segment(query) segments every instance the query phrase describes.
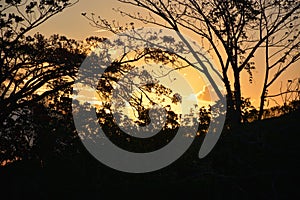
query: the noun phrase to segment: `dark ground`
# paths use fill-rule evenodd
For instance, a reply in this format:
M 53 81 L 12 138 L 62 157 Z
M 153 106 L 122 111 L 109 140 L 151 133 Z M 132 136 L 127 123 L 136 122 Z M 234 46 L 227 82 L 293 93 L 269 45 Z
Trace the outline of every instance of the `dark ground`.
M 168 167 L 151 173 L 141 174 L 130 174 L 116 171 L 101 164 L 86 154 L 77 158 L 59 159 L 52 160 L 42 169 L 38 161 L 20 161 L 0 168 L 1 194 L 0 199 L 56 199 L 61 196 L 68 199 L 81 198 L 89 199 L 93 198 L 102 199 L 104 194 L 115 196 L 135 198 L 144 198 L 152 196 L 159 198 L 164 194 L 170 198 L 174 194 L 183 194 L 186 200 L 190 194 L 197 194 L 191 198 L 214 199 L 300 199 L 300 192 L 299 185 L 300 175 L 299 171 L 300 167 L 299 156 L 300 150 L 299 146 L 300 132 L 300 113 L 293 113 L 288 115 L 245 125 L 241 130 L 233 134 L 224 134 L 212 152 L 205 158 L 201 160 L 197 158 L 199 147 L 199 139 L 195 141 L 189 150 L 178 160 Z

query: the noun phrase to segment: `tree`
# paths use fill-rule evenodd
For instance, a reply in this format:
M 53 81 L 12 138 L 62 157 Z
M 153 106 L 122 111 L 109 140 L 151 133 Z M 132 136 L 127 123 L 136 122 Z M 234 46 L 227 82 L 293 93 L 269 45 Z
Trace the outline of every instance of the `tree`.
M 53 16 L 76 3 L 68 0 L 45 0 L 37 1 L 7 0 L 0 3 L 0 27 L 1 32 L 0 45 L 0 114 L 1 149 L 0 162 L 18 159 L 33 159 L 37 157 L 43 157 L 42 153 L 38 156 L 35 151 L 38 145 L 41 152 L 45 152 L 52 147 L 53 143 L 47 140 L 56 128 L 53 123 L 59 119 L 40 104 L 45 100 L 51 107 L 51 102 L 57 106 L 58 102 L 62 102 L 63 97 L 71 95 L 72 90 L 71 85 L 73 84 L 77 69 L 85 57 L 87 49 L 83 48 L 83 43 L 57 35 L 53 35 L 49 38 L 46 38 L 42 35 L 38 33 L 32 36 L 27 33 L 32 30 Z M 49 146 L 37 143 L 49 144 Z M 35 110 L 40 107 L 44 109 Z M 64 128 L 68 129 L 67 124 Z M 60 112 L 60 109 L 55 109 Z
M 285 26 L 290 23 L 290 17 L 295 15 L 300 10 L 300 2 L 287 0 L 282 1 L 260 0 L 227 0 L 223 1 L 213 0 L 203 0 L 199 1 L 191 0 L 128 0 L 119 0 L 119 2 L 137 7 L 149 12 L 145 15 L 138 13 L 132 13 L 124 11 L 120 9 L 116 9 L 120 14 L 142 22 L 148 24 L 157 25 L 164 28 L 174 30 L 181 33 L 185 30 L 191 31 L 198 36 L 198 42 L 203 44 L 216 59 L 221 69 L 223 81 L 227 91 L 228 113 L 234 125 L 242 122 L 242 90 L 240 80 L 241 73 L 245 71 L 250 75 L 249 81 L 252 82 L 252 70 L 256 67 L 253 58 L 260 48 L 271 48 L 265 46 L 265 42 L 273 37 L 278 37 L 282 32 L 286 31 Z M 99 28 L 106 29 L 114 33 L 117 33 L 126 29 L 132 25 L 121 26 L 114 21 L 110 22 L 100 17 L 96 18 L 92 14 L 92 17 L 87 17 L 85 13 L 83 14 L 91 21 L 93 25 Z M 289 44 L 288 48 L 293 48 L 293 43 L 285 43 Z M 291 40 L 297 40 L 297 36 Z M 233 79 L 229 78 L 232 73 Z M 276 15 L 277 11 L 281 12 Z
M 274 1 L 274 3 L 264 2 L 261 6 L 261 16 L 258 30 L 261 37 L 266 36 L 266 38 L 262 47 L 264 49 L 265 65 L 264 64 L 265 70 L 264 81 L 260 99 L 260 105 L 258 119 L 262 119 L 264 108 L 267 98 L 271 98 L 280 95 L 273 94 L 269 94 L 268 90 L 281 76 L 286 70 L 292 66 L 295 66 L 300 57 L 299 49 L 300 45 L 300 33 L 299 29 L 300 25 L 299 15 L 299 11 L 296 6 L 299 1 Z M 290 90 L 291 82 L 293 81 L 288 81 L 289 85 L 286 90 Z M 296 93 L 299 91 L 293 90 L 288 93 Z M 282 99 L 282 101 L 285 105 L 286 101 Z M 283 21 L 280 23 L 276 22 L 278 21 Z M 273 27 L 277 25 L 277 29 Z
M 160 56 L 157 56 L 157 50 L 149 50 L 142 50 L 137 53 L 133 59 L 131 59 L 125 56 L 118 60 L 116 60 L 110 64 L 100 78 L 97 84 L 96 89 L 99 99 L 102 103 L 102 106 L 99 106 L 100 119 L 103 123 L 107 123 L 110 118 L 106 114 L 108 109 L 112 112 L 114 108 L 114 113 L 120 115 L 119 118 L 124 118 L 122 109 L 125 107 L 125 102 L 128 102 L 132 109 L 133 114 L 136 119 L 135 123 L 141 126 L 147 125 L 150 123 L 149 110 L 157 105 L 161 105 L 170 114 L 178 115 L 172 111 L 171 106 L 173 106 L 180 102 L 182 97 L 177 93 L 173 92 L 170 88 L 163 86 L 160 81 L 160 76 L 154 73 L 159 71 L 158 69 L 150 71 L 147 66 L 143 66 L 140 68 L 135 66 L 136 62 L 143 60 L 149 62 L 153 62 L 159 65 L 163 63 L 172 63 L 172 56 L 167 53 L 159 53 Z M 86 74 L 93 74 L 99 66 L 94 64 L 88 67 Z M 160 73 L 164 73 L 169 72 L 168 69 L 159 68 Z M 98 40 L 98 47 L 107 41 L 103 40 Z M 95 54 L 95 62 L 103 59 Z M 129 121 L 123 120 L 121 121 L 126 123 Z M 91 56 L 92 58 L 95 53 L 92 53 Z M 140 81 L 136 81 L 137 77 Z M 158 119 L 160 116 L 156 116 Z
M 73 83 L 69 80 L 75 75 L 75 66 L 78 66 L 82 58 L 83 54 L 78 43 L 63 37 L 54 36 L 49 39 L 45 39 L 41 34 L 37 34 L 33 37 L 26 34 L 53 16 L 76 3 L 68 0 L 49 0 L 33 1 L 7 0 L 0 6 L 0 20 L 1 28 L 0 51 L 0 113 L 1 123 L 12 111 L 38 101 L 49 95 L 69 86 Z M 82 55 L 78 57 L 78 54 Z
M 300 90 L 299 92 L 300 86 L 300 78 L 295 78 L 297 79 L 291 79 L 287 80 L 286 85 L 284 86 L 282 81 L 279 89 L 279 93 L 275 94 L 269 94 L 269 95 L 265 97 L 268 98 L 267 104 L 268 104 L 270 99 L 271 100 L 276 104 L 276 106 L 271 108 L 271 111 L 273 111 L 273 116 L 277 116 L 288 113 L 293 112 L 298 109 L 298 105 L 300 98 Z M 279 96 L 282 103 L 283 101 L 283 105 L 281 106 L 275 98 Z M 265 115 L 265 113 L 266 109 L 264 109 L 262 113 L 263 113 L 263 118 L 269 117 Z

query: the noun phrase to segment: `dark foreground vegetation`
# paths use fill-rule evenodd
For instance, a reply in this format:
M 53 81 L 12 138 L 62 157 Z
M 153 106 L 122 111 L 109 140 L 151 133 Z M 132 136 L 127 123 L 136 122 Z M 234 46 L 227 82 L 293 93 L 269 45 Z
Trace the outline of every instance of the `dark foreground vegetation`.
M 300 112 L 296 111 L 285 115 L 243 125 L 239 131 L 232 133 L 224 133 L 214 149 L 206 158 L 199 160 L 197 155 L 202 138 L 198 136 L 188 151 L 178 160 L 168 167 L 154 172 L 143 174 L 131 174 L 116 171 L 101 164 L 86 152 L 79 142 L 75 148 L 81 151 L 70 156 L 53 156 L 47 159 L 47 163 L 42 167 L 39 159 L 33 159 L 17 161 L 0 168 L 1 191 L 3 199 L 31 197 L 37 197 L 41 199 L 53 199 L 61 196 L 70 198 L 79 197 L 85 198 L 98 197 L 106 193 L 112 195 L 121 194 L 136 195 L 142 192 L 146 195 L 163 193 L 167 194 L 180 192 L 185 195 L 196 193 L 200 198 L 215 199 L 288 199 L 299 195 L 298 185 L 299 177 L 299 154 Z

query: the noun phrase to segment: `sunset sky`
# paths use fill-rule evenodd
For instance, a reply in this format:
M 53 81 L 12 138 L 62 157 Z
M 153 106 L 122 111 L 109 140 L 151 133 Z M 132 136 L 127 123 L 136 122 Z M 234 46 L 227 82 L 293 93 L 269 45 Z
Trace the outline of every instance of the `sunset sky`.
M 109 37 L 112 35 L 107 32 L 103 31 L 91 26 L 87 20 L 81 15 L 82 12 L 91 13 L 95 13 L 96 16 L 100 15 L 100 16 L 109 20 L 114 19 L 123 23 L 133 21 L 123 17 L 111 9 L 116 8 L 121 8 L 124 10 L 132 12 L 137 12 L 136 8 L 129 6 L 124 7 L 124 4 L 120 3 L 116 0 L 81 0 L 75 5 L 65 10 L 61 13 L 51 18 L 40 26 L 29 33 L 31 34 L 39 32 L 47 36 L 57 33 L 74 39 L 83 40 L 90 36 Z M 252 84 L 249 83 L 249 76 L 245 71 L 241 76 L 243 96 L 246 97 L 251 97 L 252 103 L 257 107 L 259 103 L 258 99 L 260 95 L 263 78 L 263 71 L 259 67 L 260 60 L 263 59 L 261 56 L 257 55 L 255 59 L 256 64 L 256 68 L 253 72 L 254 79 Z M 299 62 L 284 73 L 281 79 L 276 82 L 270 90 L 269 94 L 278 94 L 281 82 L 285 87 L 287 80 L 300 77 Z M 196 88 L 197 92 L 203 91 L 203 85 L 198 85 Z M 191 36 L 196 42 L 198 38 L 195 38 L 191 34 Z

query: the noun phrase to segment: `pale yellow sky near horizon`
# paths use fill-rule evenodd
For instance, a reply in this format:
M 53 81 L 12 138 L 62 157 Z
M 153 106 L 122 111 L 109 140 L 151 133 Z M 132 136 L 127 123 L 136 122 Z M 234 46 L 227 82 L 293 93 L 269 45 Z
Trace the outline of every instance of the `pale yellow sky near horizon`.
M 83 40 L 90 36 L 108 37 L 111 35 L 107 32 L 97 30 L 97 28 L 91 26 L 87 20 L 81 15 L 82 12 L 91 13 L 95 13 L 95 17 L 99 15 L 104 18 L 111 20 L 114 19 L 123 23 L 134 21 L 123 17 L 111 9 L 115 8 L 120 8 L 132 12 L 137 12 L 137 9 L 131 6 L 127 5 L 124 8 L 124 4 L 120 3 L 116 0 L 80 0 L 77 4 L 67 9 L 53 17 L 29 33 L 31 34 L 39 32 L 47 36 L 57 33 L 72 38 L 79 40 Z M 252 84 L 249 83 L 249 76 L 246 71 L 241 74 L 241 82 L 244 97 L 250 97 L 254 105 L 258 106 L 259 102 L 259 98 L 263 81 L 263 70 L 259 67 L 259 63 L 262 57 L 258 55 L 255 59 L 256 63 L 256 68 L 253 72 L 254 79 Z M 278 94 L 281 81 L 283 81 L 284 86 L 288 79 L 292 79 L 300 77 L 300 73 L 299 62 L 285 72 L 282 76 L 270 89 L 270 94 Z M 204 88 L 202 86 L 198 86 L 199 90 Z M 196 41 L 198 39 L 191 36 Z

